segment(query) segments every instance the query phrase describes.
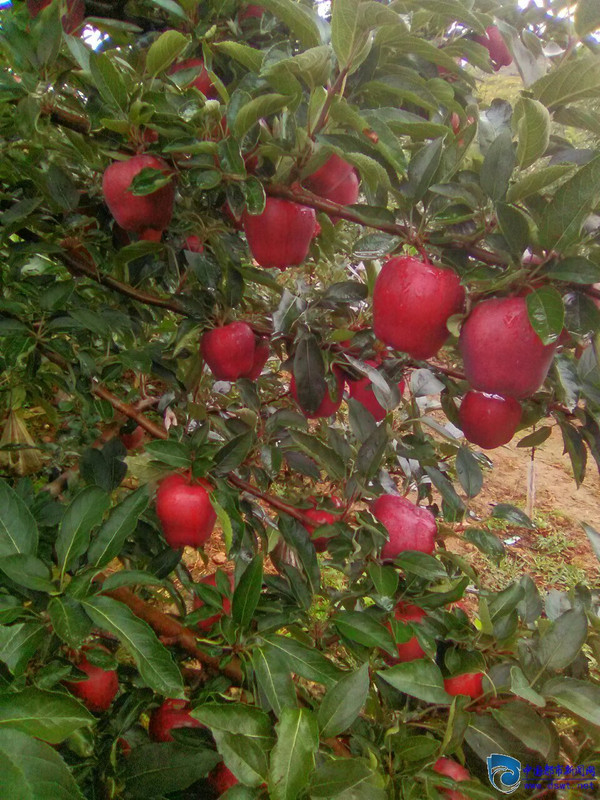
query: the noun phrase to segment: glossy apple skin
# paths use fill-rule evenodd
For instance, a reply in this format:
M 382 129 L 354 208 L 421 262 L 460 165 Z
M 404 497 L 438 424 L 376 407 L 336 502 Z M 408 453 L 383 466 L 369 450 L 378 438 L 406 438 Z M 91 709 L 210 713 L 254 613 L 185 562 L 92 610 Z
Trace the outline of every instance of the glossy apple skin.
M 471 386 L 479 391 L 519 400 L 529 397 L 541 387 L 546 377 L 556 349 L 556 343 L 544 346 L 529 322 L 525 297 L 518 296 L 485 300 L 476 305 L 463 325 L 458 343 L 463 357 L 465 375 Z
M 245 210 L 242 216 L 243 226 L 251 253 L 260 266 L 267 268 L 285 269 L 291 266 L 297 266 L 305 261 L 316 226 L 316 217 L 314 209 L 286 200 L 269 197 L 266 201 L 265 209 L 261 215 L 251 215 Z
M 268 339 L 259 339 L 256 343 L 252 368 L 241 376 L 250 380 L 257 380 L 260 376 L 270 354 L 270 347 Z
M 171 170 L 166 162 L 152 155 L 142 154 L 130 158 L 124 161 L 113 162 L 104 172 L 102 185 L 105 202 L 118 225 L 126 231 L 142 232 L 148 229 L 162 231 L 168 227 L 172 217 L 175 187 L 173 181 L 149 195 L 135 196 L 128 190 L 134 177 L 144 169 L 148 168 L 167 173 Z
M 199 621 L 196 626 L 198 630 L 205 632 L 209 631 L 220 618 L 224 614 L 229 616 L 231 609 L 231 600 L 227 597 L 223 597 L 223 611 L 205 619 Z M 200 583 L 216 587 L 216 572 L 200 579 Z M 204 607 L 204 602 L 196 595 L 194 598 L 194 610 Z M 234 576 L 230 573 L 228 577 L 232 591 L 234 587 Z
M 437 531 L 436 521 L 432 514 L 426 509 L 418 507 L 405 498 L 394 495 L 382 495 L 372 503 L 371 510 L 376 519 L 381 522 L 388 531 L 389 539 L 381 550 L 381 558 L 385 560 L 392 560 L 402 552 L 408 550 L 413 550 L 431 554 L 435 547 L 435 539 Z
M 224 762 L 220 762 L 209 774 L 207 777 L 207 781 L 219 796 L 223 794 L 229 789 L 238 784 L 238 780 L 226 766 Z
M 327 387 L 325 395 L 320 405 L 314 412 L 310 413 L 303 409 L 299 402 L 297 391 L 295 376 L 293 374 L 290 385 L 290 394 L 298 404 L 307 419 L 312 419 L 329 417 L 336 413 L 341 405 L 343 397 L 345 379 L 342 372 L 338 367 L 334 367 L 332 371 L 335 376 L 337 387 L 337 399 L 333 399 L 329 393 L 329 387 Z
M 483 46 L 487 48 L 494 70 L 497 71 L 504 66 L 509 66 L 513 60 L 512 56 L 499 30 L 496 26 L 490 26 L 486 28 L 486 36 L 476 35 L 474 40 Z
M 387 413 L 386 409 L 380 404 L 375 395 L 371 380 L 366 376 L 356 380 L 348 380 L 348 389 L 350 397 L 354 398 L 364 406 L 372 415 L 377 422 L 383 420 Z M 400 396 L 403 395 L 405 384 L 402 379 L 397 385 Z M 375 368 L 378 366 L 377 362 L 368 359 L 365 363 Z
M 302 511 L 305 515 L 315 522 L 315 526 L 305 526 L 311 538 L 311 540 L 315 548 L 316 552 L 321 553 L 327 550 L 330 539 L 329 537 L 313 537 L 314 532 L 317 527 L 327 524 L 328 525 L 332 524 L 337 520 L 336 515 L 326 511 L 315 508 Z
M 255 349 L 255 335 L 247 323 L 238 321 L 216 328 L 207 331 L 203 334 L 201 342 L 201 354 L 217 380 L 234 381 L 245 374 L 251 371 L 254 365 Z
M 338 156 L 334 154 L 314 173 L 304 180 L 305 187 L 314 193 L 333 202 L 343 205 L 351 205 L 357 202 L 359 194 L 359 186 L 360 182 L 353 166 Z M 338 217 L 329 215 L 334 225 L 338 221 Z
M 187 701 L 180 699 L 167 699 L 157 708 L 151 712 L 149 723 L 149 735 L 152 740 L 156 742 L 165 742 L 174 741 L 171 731 L 175 728 L 199 728 L 204 727 L 198 720 L 190 716 L 189 712 L 191 707 Z
M 453 779 L 458 782 L 469 780 L 471 776 L 468 770 L 454 760 L 447 758 L 439 758 L 433 766 L 432 769 L 439 774 Z M 441 792 L 447 800 L 469 800 L 464 794 L 456 790 L 441 788 Z
M 444 679 L 444 687 L 447 693 L 452 696 L 465 695 L 473 699 L 480 697 L 483 693 L 482 681 L 483 677 L 483 673 L 478 672 L 476 673 L 467 673 Z
M 457 274 L 449 270 L 441 269 L 413 257 L 398 257 L 391 259 L 384 264 L 375 282 L 373 301 L 373 325 L 375 335 L 388 346 L 407 353 L 416 359 L 428 359 L 435 355 L 450 335 L 446 327 L 449 317 L 460 312 L 463 308 L 465 295 Z
M 67 13 L 63 15 L 61 20 L 63 29 L 67 34 L 73 34 L 83 23 L 85 16 L 85 4 L 84 0 L 67 0 Z M 51 0 L 27 0 L 26 5 L 30 16 L 34 18 L 46 7 L 51 4 Z
M 176 474 L 169 476 L 161 482 L 156 495 L 156 512 L 161 524 L 166 541 L 174 549 L 186 546 L 199 547 L 203 545 L 212 533 L 216 520 L 216 514 L 210 501 L 207 481 L 192 483 L 182 475 Z
M 426 656 L 425 652 L 422 648 L 416 636 L 414 636 L 407 641 L 397 644 L 398 655 L 396 657 L 384 656 L 387 663 L 391 665 L 408 662 L 422 658 Z M 394 611 L 394 618 L 398 621 L 405 623 L 410 623 L 419 624 L 426 615 L 425 611 L 416 605 L 399 602 Z M 388 626 L 391 633 L 391 625 Z
M 208 98 L 213 98 L 217 96 L 217 92 L 205 67 L 202 59 L 195 58 L 189 59 L 175 65 L 169 70 L 169 74 L 174 74 L 180 71 L 198 67 L 202 68 L 197 77 L 193 79 L 189 85 L 195 87 Z
M 469 391 L 464 397 L 459 410 L 460 426 L 466 439 L 484 449 L 493 449 L 508 443 L 513 437 L 520 422 L 522 414 L 522 409 L 519 403 L 514 398 Z
M 194 253 L 203 253 L 204 247 L 202 241 L 199 237 L 195 235 L 191 235 L 186 238 L 184 244 L 184 249 Z
M 124 446 L 129 450 L 133 450 L 140 446 L 145 436 L 145 430 L 139 425 L 130 433 L 121 433 L 120 438 Z
M 99 712 L 106 711 L 111 705 L 119 689 L 118 673 L 113 670 L 105 670 L 88 662 L 87 657 L 83 655 L 77 667 L 88 675 L 88 680 L 65 682 L 71 693 L 80 699 L 90 711 Z M 105 647 L 95 646 L 95 649 L 100 649 L 107 651 Z

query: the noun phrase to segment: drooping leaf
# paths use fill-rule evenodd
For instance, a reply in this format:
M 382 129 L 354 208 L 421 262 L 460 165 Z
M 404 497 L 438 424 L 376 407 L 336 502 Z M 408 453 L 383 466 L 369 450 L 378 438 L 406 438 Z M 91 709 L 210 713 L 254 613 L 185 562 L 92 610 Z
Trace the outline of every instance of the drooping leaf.
M 92 726 L 95 722 L 95 718 L 78 700 L 67 694 L 42 690 L 34 687 L 28 687 L 22 691 L 0 695 L 0 733 L 7 729 L 16 730 L 52 744 L 57 744 L 63 741 L 79 728 Z
M 110 497 L 105 491 L 94 485 L 83 489 L 76 495 L 67 508 L 63 517 L 56 540 L 56 549 L 59 567 L 62 575 L 71 567 L 78 558 L 86 552 L 90 539 L 91 531 L 100 523 L 103 516 L 110 503 Z

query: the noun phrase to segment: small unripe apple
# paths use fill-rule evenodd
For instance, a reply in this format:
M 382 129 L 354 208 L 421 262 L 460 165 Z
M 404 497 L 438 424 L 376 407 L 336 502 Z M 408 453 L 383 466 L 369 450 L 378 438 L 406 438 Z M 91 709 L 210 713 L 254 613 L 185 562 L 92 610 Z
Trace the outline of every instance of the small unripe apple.
M 133 450 L 140 446 L 145 436 L 145 430 L 139 425 L 131 432 L 120 432 L 120 438 L 124 446 L 129 450 Z
M 529 321 L 525 296 L 486 299 L 475 306 L 463 325 L 459 340 L 459 347 L 462 353 L 466 378 L 474 389 L 491 394 L 522 399 L 529 397 L 541 387 L 546 377 L 556 349 L 556 343 L 544 346 Z
M 485 36 L 479 35 L 475 36 L 474 40 L 483 46 L 487 48 L 494 70 L 497 71 L 504 66 L 508 66 L 512 63 L 513 59 L 511 54 L 499 30 L 495 25 L 487 27 Z
M 184 249 L 194 253 L 203 253 L 204 247 L 202 240 L 196 235 L 191 235 L 186 238 L 184 244 Z
M 478 672 L 476 673 L 466 673 L 449 678 L 444 679 L 444 687 L 447 693 L 452 696 L 465 695 L 473 699 L 480 697 L 483 693 L 482 681 L 484 673 Z
M 373 384 L 368 376 L 364 376 L 357 380 L 348 380 L 348 388 L 350 397 L 354 398 L 366 408 L 378 422 L 384 419 L 387 413 L 386 409 L 381 405 L 377 399 L 373 390 Z M 404 380 L 401 380 L 397 385 L 400 396 L 402 396 L 405 386 Z M 371 359 L 364 362 L 376 368 L 379 364 Z
M 116 671 L 103 669 L 90 663 L 85 656 L 85 650 L 97 649 L 109 652 L 106 648 L 100 645 L 94 645 L 94 648 L 88 647 L 83 648 L 80 661 L 75 665 L 89 677 L 80 681 L 64 681 L 66 685 L 72 694 L 81 699 L 87 708 L 91 711 L 97 712 L 106 711 L 111 705 L 119 689 L 118 675 Z
M 315 522 L 314 526 L 309 525 L 305 526 L 310 536 L 316 552 L 320 553 L 326 551 L 331 538 L 323 536 L 314 538 L 313 535 L 316 528 L 322 525 L 329 525 L 335 523 L 337 519 L 336 515 L 324 510 L 314 508 L 302 511 L 305 515 Z
M 216 514 L 211 503 L 209 493 L 211 487 L 204 479 L 192 484 L 189 478 L 179 474 L 169 476 L 161 482 L 156 495 L 156 512 L 161 524 L 166 541 L 173 549 L 186 546 L 201 547 L 212 533 L 216 520 Z
M 149 723 L 149 735 L 152 740 L 156 742 L 165 742 L 174 741 L 171 731 L 178 728 L 200 728 L 204 727 L 201 722 L 190 715 L 191 706 L 188 702 L 182 699 L 167 699 L 157 708 L 151 712 Z
M 390 347 L 407 353 L 416 359 L 428 359 L 435 355 L 449 336 L 447 325 L 448 318 L 462 310 L 465 296 L 458 276 L 451 270 L 439 268 L 413 257 L 397 257 L 386 261 L 375 282 L 373 298 L 373 325 L 375 335 Z
M 416 660 L 426 656 L 425 652 L 420 645 L 417 637 L 415 635 L 407 641 L 397 644 L 398 655 L 392 658 L 386 654 L 384 657 L 387 663 L 392 665 Z M 394 611 L 394 618 L 399 622 L 415 624 L 419 624 L 426 615 L 425 611 L 416 605 L 399 602 Z M 391 624 L 387 626 L 391 630 Z
M 389 539 L 382 548 L 381 558 L 385 560 L 392 560 L 405 550 L 414 550 L 431 554 L 435 547 L 435 540 L 437 529 L 435 518 L 428 510 L 415 505 L 405 498 L 390 494 L 380 496 L 372 503 L 371 510 L 376 519 L 382 523 L 387 530 Z
M 208 774 L 207 781 L 219 797 L 229 789 L 238 784 L 238 780 L 222 761 Z
M 473 391 L 469 391 L 464 396 L 459 411 L 460 426 L 466 439 L 471 442 L 485 449 L 492 449 L 508 443 L 512 439 L 521 420 L 522 410 L 518 401 L 511 397 L 502 397 Z
M 213 626 L 224 614 L 229 616 L 231 609 L 231 600 L 227 597 L 223 597 L 223 609 L 221 613 L 219 611 L 212 616 L 199 621 L 196 626 L 201 631 L 205 632 L 210 630 Z M 216 572 L 200 579 L 200 583 L 211 586 L 216 587 Z M 198 596 L 194 596 L 193 606 L 195 610 L 202 608 L 205 604 Z M 232 591 L 234 587 L 234 575 L 229 572 L 228 577 Z
M 254 354 L 254 358 L 252 368 L 241 376 L 250 380 L 257 380 L 260 376 L 265 365 L 270 355 L 270 347 L 268 339 L 262 338 L 256 342 Z
M 152 155 L 142 154 L 130 158 L 124 161 L 113 162 L 104 172 L 102 185 L 105 202 L 118 225 L 126 231 L 142 232 L 148 229 L 162 231 L 168 227 L 172 217 L 175 188 L 173 180 L 150 194 L 138 196 L 129 191 L 133 179 L 144 169 L 154 169 L 166 174 L 170 174 L 170 168 L 166 162 Z
M 439 774 L 450 778 L 458 782 L 469 780 L 471 776 L 467 769 L 452 759 L 446 758 L 439 758 L 433 766 L 432 769 Z M 468 800 L 467 796 L 457 790 L 442 788 L 441 792 L 447 800 Z
M 242 217 L 244 231 L 253 257 L 261 267 L 283 269 L 303 263 L 307 256 L 315 229 L 316 221 L 315 211 L 311 208 L 283 199 L 268 197 L 262 214 L 252 215 L 245 210 Z
M 252 370 L 254 365 L 255 349 L 255 336 L 249 325 L 244 322 L 238 321 L 206 331 L 203 335 L 201 342 L 201 354 L 217 380 L 234 381 Z
M 199 73 L 188 85 L 196 88 L 208 98 L 215 98 L 218 94 L 213 83 L 204 65 L 203 59 L 196 58 L 192 58 L 175 65 L 169 71 L 170 76 L 180 71 L 195 68 L 201 68 Z
M 67 12 L 62 17 L 61 21 L 63 29 L 67 34 L 73 34 L 83 23 L 85 16 L 85 4 L 84 0 L 67 0 Z M 51 4 L 51 0 L 26 0 L 26 6 L 31 17 L 34 18 L 46 7 Z
M 331 416 L 337 412 L 342 402 L 343 396 L 345 379 L 342 370 L 335 365 L 332 370 L 336 381 L 336 398 L 332 397 L 329 392 L 329 387 L 326 388 L 325 396 L 316 410 L 310 413 L 300 406 L 295 377 L 293 374 L 290 385 L 290 394 L 299 405 L 305 417 L 309 419 L 313 419 Z

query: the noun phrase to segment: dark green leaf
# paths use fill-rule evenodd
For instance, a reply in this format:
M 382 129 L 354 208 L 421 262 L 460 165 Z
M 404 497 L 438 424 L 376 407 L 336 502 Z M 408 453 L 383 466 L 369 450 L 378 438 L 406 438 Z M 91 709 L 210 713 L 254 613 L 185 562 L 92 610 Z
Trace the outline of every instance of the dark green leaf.
M 174 30 L 167 30 L 162 33 L 152 44 L 148 50 L 146 58 L 146 70 L 151 75 L 155 75 L 167 69 L 178 57 L 189 42 L 189 38 L 178 31 Z
M 36 591 L 51 592 L 56 589 L 55 585 L 52 583 L 50 570 L 44 561 L 32 555 L 20 553 L 16 553 L 12 555 L 0 558 L 0 570 L 4 573 L 17 584 Z
M 382 424 L 376 427 L 361 446 L 358 453 L 356 461 L 356 470 L 363 478 L 370 479 L 375 475 L 379 468 L 388 443 L 388 438 L 386 426 Z
M 219 474 L 224 475 L 234 470 L 244 462 L 255 443 L 255 436 L 254 431 L 250 430 L 235 437 L 221 448 L 214 456 L 214 464 Z
M 328 691 L 320 703 L 317 714 L 317 719 L 322 737 L 336 737 L 350 727 L 362 709 L 366 701 L 370 685 L 368 664 L 364 663 L 358 670 L 342 677 L 339 682 Z
M 61 569 L 61 577 L 74 563 L 81 556 L 85 553 L 89 544 L 92 529 L 99 525 L 106 510 L 110 504 L 110 496 L 103 490 L 96 486 L 89 486 L 80 491 L 71 502 L 65 511 L 56 540 L 56 549 L 58 564 Z
M 529 321 L 544 345 L 550 344 L 556 341 L 563 330 L 565 312 L 562 297 L 554 287 L 546 286 L 527 294 L 526 299 Z
M 546 274 L 550 279 L 582 284 L 593 284 L 600 281 L 600 265 L 580 256 L 574 256 L 566 258 L 551 265 Z
M 112 59 L 106 53 L 90 53 L 89 65 L 92 78 L 102 98 L 109 106 L 122 112 L 126 110 L 128 106 L 128 94 L 126 86 L 122 76 L 113 63 Z
M 38 539 L 38 532 L 36 523 L 31 513 L 23 501 L 5 481 L 0 478 L 0 557 L 7 556 L 18 553 L 30 554 L 34 555 L 37 551 Z
M 319 767 L 312 776 L 309 790 L 311 798 L 316 798 L 326 800 L 384 800 L 386 792 L 373 782 L 374 774 L 366 762 L 354 757 L 350 759 L 341 759 L 329 761 Z
M 465 447 L 461 447 L 458 452 L 456 460 L 456 469 L 459 480 L 464 491 L 469 498 L 475 497 L 481 491 L 483 484 L 483 473 L 478 461 L 470 450 Z
M 212 703 L 205 703 L 192 710 L 191 715 L 215 731 L 240 734 L 255 740 L 263 747 L 267 749 L 272 746 L 274 738 L 273 728 L 268 715 L 260 709 L 239 703 L 232 704 Z
M 396 647 L 392 636 L 387 628 L 367 612 L 351 611 L 341 611 L 332 617 L 332 622 L 344 637 L 368 647 L 378 647 L 391 655 L 396 655 Z
M 202 747 L 188 747 L 175 742 L 163 742 L 142 745 L 133 749 L 126 763 L 125 781 L 130 796 L 138 798 L 153 797 L 164 797 L 165 794 L 185 789 L 209 773 L 219 761 L 219 756 L 212 750 Z
M 305 433 L 300 431 L 292 430 L 290 433 L 292 439 L 306 454 L 314 458 L 317 462 L 329 475 L 334 480 L 342 480 L 346 472 L 344 462 L 334 450 L 321 443 L 314 435 Z
M 491 532 L 483 529 L 474 528 L 470 528 L 465 531 L 464 536 L 465 540 L 476 546 L 483 553 L 491 557 L 500 558 L 505 555 L 505 548 L 502 542 Z
M 254 648 L 252 652 L 252 665 L 259 690 L 264 696 L 269 706 L 279 718 L 285 707 L 294 707 L 297 703 L 296 690 L 287 661 L 285 654 L 268 645 L 264 647 Z
M 310 334 L 301 338 L 296 346 L 293 369 L 295 379 L 298 402 L 305 411 L 310 414 L 316 411 L 322 402 L 328 389 L 325 379 L 325 369 L 322 355 L 315 337 Z
M 43 625 L 32 622 L 15 624 L 8 626 L 0 626 L 0 660 L 6 664 L 11 673 L 18 676 L 24 671 L 29 661 L 37 651 L 46 636 L 46 630 Z
M 145 444 L 145 450 L 150 454 L 152 458 L 175 468 L 188 468 L 191 464 L 191 458 L 189 448 L 185 444 L 174 441 L 166 441 L 157 440 Z
M 20 731 L 9 729 L 0 731 L 0 772 L 2 776 L 2 792 L 8 800 L 75 800 L 83 800 L 83 796 L 78 787 L 67 765 L 52 747 Z
M 340 676 L 340 671 L 322 653 L 291 638 L 277 635 L 273 635 L 265 638 L 268 645 L 286 658 L 290 671 L 295 673 L 309 680 L 324 684 L 326 686 L 331 686 Z
M 569 610 L 559 616 L 543 634 L 539 641 L 537 648 L 537 654 L 541 665 L 549 669 L 561 670 L 568 666 L 578 655 L 587 637 L 587 617 L 585 612 L 582 608 L 578 607 Z
M 549 761 L 553 744 L 553 738 L 546 720 L 526 703 L 518 701 L 514 701 L 492 711 L 493 718 L 512 734 L 516 736 L 529 748 L 541 754 L 543 758 Z
M 74 731 L 95 724 L 95 719 L 80 702 L 68 694 L 46 691 L 30 686 L 22 691 L 0 696 L 0 732 L 7 728 L 20 731 L 52 744 L 58 744 L 70 736 Z
M 512 141 L 512 135 L 510 131 L 503 131 L 490 145 L 481 168 L 480 179 L 481 186 L 485 193 L 494 201 L 502 200 L 506 195 L 510 179 L 515 166 L 515 153 Z
M 92 628 L 92 623 L 79 602 L 73 598 L 67 595 L 52 598 L 47 609 L 50 617 L 50 621 L 56 634 L 72 648 L 79 648 L 90 633 Z
M 537 527 L 534 524 L 524 512 L 512 505 L 504 503 L 499 503 L 494 506 L 491 516 L 496 519 L 500 519 L 512 524 L 533 530 Z
M 591 546 L 598 560 L 600 561 L 600 534 L 593 527 L 586 523 L 582 522 L 581 524 L 587 536 Z
M 95 536 L 88 551 L 88 562 L 98 567 L 103 567 L 119 554 L 128 536 L 132 534 L 136 527 L 140 516 L 148 506 L 149 500 L 148 486 L 144 486 L 129 495 L 113 509 L 107 519 L 102 525 Z
M 548 426 L 542 426 L 532 433 L 526 436 L 517 443 L 517 447 L 525 448 L 538 446 L 548 439 L 552 432 L 552 427 Z
M 243 628 L 249 627 L 260 598 L 262 588 L 263 576 L 263 558 L 260 554 L 254 557 L 242 575 L 234 592 L 232 600 L 232 616 L 235 622 Z
M 545 683 L 540 693 L 546 698 L 553 700 L 570 712 L 590 722 L 597 727 L 600 727 L 600 687 L 589 682 L 567 677 L 556 677 Z
M 269 775 L 269 793 L 273 800 L 297 800 L 308 783 L 315 766 L 315 754 L 319 746 L 319 733 L 316 717 L 309 709 L 285 708 L 276 727 L 277 741 L 271 753 Z
M 427 702 L 442 704 L 451 702 L 451 697 L 445 692 L 442 674 L 438 666 L 429 660 L 419 659 L 414 661 L 398 664 L 390 668 L 378 671 L 377 674 L 399 691 Z

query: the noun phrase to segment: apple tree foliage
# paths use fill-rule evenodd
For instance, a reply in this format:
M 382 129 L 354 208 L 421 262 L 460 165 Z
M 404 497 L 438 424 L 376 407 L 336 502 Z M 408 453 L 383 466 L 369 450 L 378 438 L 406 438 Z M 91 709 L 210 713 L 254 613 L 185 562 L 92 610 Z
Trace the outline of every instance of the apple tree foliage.
M 65 24 L 72 4 L 55 1 L 33 17 L 20 1 L 0 14 L 0 281 L 0 395 L 4 424 L 0 489 L 0 782 L 3 797 L 52 798 L 200 798 L 218 792 L 207 777 L 222 759 L 239 782 L 225 794 L 231 800 L 443 798 L 456 784 L 431 769 L 441 756 L 466 765 L 472 778 L 460 784 L 460 798 L 493 798 L 484 761 L 490 752 L 506 753 L 528 764 L 600 764 L 600 621 L 591 587 L 545 594 L 524 574 L 495 593 L 467 561 L 443 544 L 453 534 L 499 560 L 504 545 L 470 509 L 491 461 L 430 407 L 436 398 L 452 424 L 466 387 L 455 341 L 463 318 L 450 318 L 450 341 L 437 357 L 422 363 L 392 350 L 379 370 L 368 364 L 380 350 L 372 334 L 371 299 L 377 271 L 390 254 L 426 255 L 458 273 L 471 306 L 487 296 L 525 295 L 531 324 L 545 345 L 561 340 L 544 387 L 523 403 L 522 445 L 537 448 L 558 425 L 578 484 L 600 455 L 600 373 L 598 358 L 600 255 L 600 65 L 598 0 L 530 2 L 524 10 L 513 0 L 334 0 L 333 4 L 266 0 L 258 11 L 231 0 L 87 1 L 87 27 Z M 236 568 L 230 612 L 201 634 L 197 622 L 219 611 L 232 590 L 224 573 L 212 588 L 193 582 L 198 553 L 171 549 L 163 537 L 153 503 L 158 480 L 178 470 L 209 479 L 225 552 Z M 173 170 L 177 188 L 173 220 L 158 242 L 119 232 L 102 198 L 102 174 L 110 163 L 141 151 L 161 156 Z M 279 272 L 253 265 L 238 219 L 262 213 L 267 196 L 295 197 L 316 208 L 320 228 L 305 264 Z M 260 379 L 217 384 L 199 356 L 202 331 L 241 319 L 270 342 L 270 358 Z M 391 564 L 378 558 L 387 533 L 369 512 L 369 501 L 383 493 L 407 494 L 438 516 L 436 553 L 404 552 Z M 287 391 L 292 369 L 305 407 L 320 405 L 334 364 L 371 381 L 387 415 L 379 423 L 357 400 L 346 398 L 335 418 L 308 421 Z M 96 639 L 110 652 L 95 651 L 97 666 L 118 671 L 121 690 L 108 712 L 92 714 L 63 684 L 78 678 L 76 653 Z M 333 153 L 353 165 L 360 179 L 360 200 L 337 214 L 300 186 Z M 500 31 L 523 83 L 518 99 L 479 103 L 477 90 L 494 68 L 480 38 L 491 25 Z M 186 697 L 203 727 L 177 731 L 172 742 L 150 742 L 147 715 L 165 699 Z M 301 516 L 315 496 L 326 511 L 339 496 L 347 513 L 318 533 L 329 537 L 328 553 L 317 556 Z M 216 91 L 207 100 L 173 64 L 202 57 Z M 444 677 L 484 672 L 482 696 L 448 695 Z M 420 623 L 388 622 L 399 600 L 426 610 Z M 521 509 L 502 503 L 490 515 L 536 531 Z M 142 413 L 149 433 L 129 455 L 118 433 L 131 433 Z M 417 635 L 423 657 L 391 665 L 398 646 Z M 152 170 L 137 178 L 132 193 L 151 195 L 166 179 Z M 600 535 L 587 526 L 592 547 L 600 555 Z M 203 243 L 202 253 L 185 243 L 191 235 Z

